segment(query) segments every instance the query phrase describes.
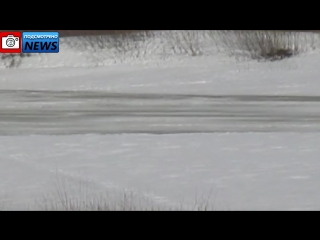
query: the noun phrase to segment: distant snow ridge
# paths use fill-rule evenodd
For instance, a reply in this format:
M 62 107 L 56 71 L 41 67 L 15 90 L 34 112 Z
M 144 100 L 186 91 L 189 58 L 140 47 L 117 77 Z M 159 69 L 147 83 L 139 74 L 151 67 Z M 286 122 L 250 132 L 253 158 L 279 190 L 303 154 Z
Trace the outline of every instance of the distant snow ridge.
M 294 54 L 299 54 L 310 51 L 320 49 L 320 35 L 313 33 L 295 33 L 279 32 L 253 31 L 217 31 L 209 30 L 195 31 L 191 30 L 183 31 L 178 30 L 174 31 L 162 31 L 143 33 L 131 33 L 126 35 L 116 36 L 89 36 L 62 38 L 60 44 L 60 54 L 35 54 L 25 57 L 15 55 L 10 57 L 1 55 L 0 62 L 0 68 L 46 68 L 69 67 L 91 67 L 104 66 L 122 63 L 137 64 L 155 62 L 161 62 L 173 58 L 177 59 L 184 57 L 208 56 L 217 54 L 221 54 L 249 59 L 262 59 L 271 54 L 276 54 L 278 49 Z

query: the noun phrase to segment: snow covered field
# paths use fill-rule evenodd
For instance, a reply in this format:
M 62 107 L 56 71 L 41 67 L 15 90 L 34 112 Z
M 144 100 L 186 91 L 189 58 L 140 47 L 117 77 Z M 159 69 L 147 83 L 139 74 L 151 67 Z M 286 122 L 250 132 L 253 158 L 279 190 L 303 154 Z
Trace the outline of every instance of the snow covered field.
M 193 209 L 204 201 L 214 210 L 289 210 L 320 209 L 320 195 L 318 191 L 320 164 L 320 93 L 319 48 L 315 47 L 293 58 L 272 62 L 260 62 L 246 58 L 239 60 L 212 46 L 204 39 L 198 39 L 197 51 L 204 52 L 199 56 L 190 56 L 186 53 L 170 52 L 169 42 L 164 43 L 163 35 L 145 42 L 137 44 L 121 55 L 108 49 L 98 50 L 91 46 L 87 46 L 84 39 L 74 38 L 63 38 L 59 54 L 37 55 L 23 59 L 18 69 L 7 69 L 0 64 L 0 209 L 42 209 L 45 201 L 54 201 L 58 199 L 57 190 L 66 192 L 75 201 L 108 194 L 107 199 L 114 202 L 122 202 L 124 194 L 129 194 L 134 202 L 147 206 Z M 313 39 L 312 45 L 319 46 L 319 36 L 305 33 Z M 301 42 L 307 46 L 310 42 Z

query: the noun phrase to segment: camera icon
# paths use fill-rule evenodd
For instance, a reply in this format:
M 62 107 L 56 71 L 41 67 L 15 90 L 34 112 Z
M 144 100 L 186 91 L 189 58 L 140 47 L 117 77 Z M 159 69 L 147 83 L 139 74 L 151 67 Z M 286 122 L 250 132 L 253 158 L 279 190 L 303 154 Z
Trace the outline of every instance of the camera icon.
M 16 37 L 12 35 L 8 35 L 7 37 L 2 37 L 2 49 L 19 49 L 20 46 L 19 41 L 20 41 L 19 37 Z

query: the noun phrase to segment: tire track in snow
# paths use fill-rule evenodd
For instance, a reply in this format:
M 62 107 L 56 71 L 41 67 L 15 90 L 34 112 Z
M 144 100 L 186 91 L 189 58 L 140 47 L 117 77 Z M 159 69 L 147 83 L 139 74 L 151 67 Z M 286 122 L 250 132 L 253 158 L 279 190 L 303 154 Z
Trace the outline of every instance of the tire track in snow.
M 320 96 L 259 96 L 249 95 L 239 96 L 235 95 L 223 96 L 199 95 L 188 95 L 134 94 L 85 91 L 13 91 L 1 90 L 0 95 L 0 135 L 25 135 L 34 134 L 59 135 L 82 134 L 111 134 L 134 133 L 165 134 L 215 132 L 315 132 L 320 131 Z

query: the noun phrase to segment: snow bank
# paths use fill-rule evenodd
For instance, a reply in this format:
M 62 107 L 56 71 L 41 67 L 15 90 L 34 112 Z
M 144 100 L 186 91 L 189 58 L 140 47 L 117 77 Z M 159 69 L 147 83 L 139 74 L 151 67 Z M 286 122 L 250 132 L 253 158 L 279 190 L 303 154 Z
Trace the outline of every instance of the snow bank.
M 122 63 L 136 64 L 147 63 L 156 63 L 163 62 L 172 58 L 179 59 L 188 56 L 210 56 L 219 54 L 233 56 L 241 60 L 256 58 L 264 51 L 273 51 L 272 48 L 289 49 L 295 52 L 301 53 L 318 50 L 320 45 L 320 35 L 315 33 L 291 33 L 283 32 L 277 33 L 260 31 L 165 31 L 142 33 L 135 33 L 117 36 L 108 36 L 110 35 L 96 36 L 70 37 L 61 39 L 59 54 L 31 54 L 31 56 L 22 58 L 19 56 L 10 57 L 2 55 L 0 62 L 0 68 L 6 68 L 10 67 L 19 68 L 46 68 L 69 67 L 88 67 L 107 66 Z

